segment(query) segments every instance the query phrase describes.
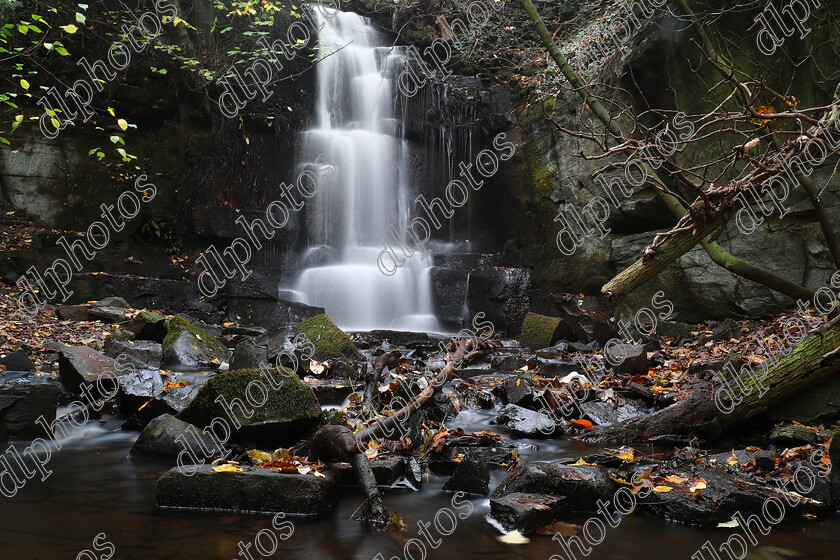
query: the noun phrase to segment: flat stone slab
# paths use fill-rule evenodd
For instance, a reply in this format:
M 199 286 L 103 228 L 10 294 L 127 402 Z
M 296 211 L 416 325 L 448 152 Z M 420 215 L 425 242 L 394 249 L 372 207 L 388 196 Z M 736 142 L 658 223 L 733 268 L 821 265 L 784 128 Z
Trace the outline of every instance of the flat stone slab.
M 215 472 L 210 464 L 201 466 L 175 467 L 160 477 L 157 484 L 157 507 L 164 508 L 193 509 L 242 512 L 276 513 L 280 512 L 305 515 L 318 515 L 331 509 L 336 500 L 338 487 L 337 478 L 333 471 L 323 471 L 324 477 L 317 477 L 312 473 L 302 474 L 285 474 L 261 468 L 248 467 L 242 472 Z

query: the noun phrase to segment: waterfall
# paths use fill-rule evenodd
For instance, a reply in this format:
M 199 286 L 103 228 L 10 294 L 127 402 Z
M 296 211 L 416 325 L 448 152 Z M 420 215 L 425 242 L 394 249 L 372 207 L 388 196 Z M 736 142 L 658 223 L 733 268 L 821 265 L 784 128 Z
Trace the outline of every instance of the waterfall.
M 323 153 L 323 162 L 335 165 L 335 175 L 322 179 L 317 195 L 307 204 L 306 215 L 307 249 L 300 259 L 304 267 L 294 289 L 305 303 L 323 307 L 341 329 L 358 331 L 384 328 L 435 332 L 437 325 L 432 305 L 431 257 L 421 260 L 418 252 L 391 276 L 384 275 L 377 266 L 377 257 L 383 246 L 380 239 L 391 225 L 402 233 L 411 218 L 414 197 L 409 173 L 408 144 L 402 137 L 402 124 L 394 115 L 396 89 L 393 83 L 403 55 L 400 48 L 388 46 L 366 18 L 347 12 L 337 12 L 332 18 L 318 14 L 320 43 L 328 46 L 317 65 L 317 93 L 313 126 L 302 133 L 301 165 L 307 165 Z

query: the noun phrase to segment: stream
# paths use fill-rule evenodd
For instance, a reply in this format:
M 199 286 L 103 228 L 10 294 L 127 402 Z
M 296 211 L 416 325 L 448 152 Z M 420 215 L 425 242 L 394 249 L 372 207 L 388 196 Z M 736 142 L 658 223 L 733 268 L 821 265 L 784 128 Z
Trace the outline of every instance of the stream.
M 34 477 L 12 498 L 4 498 L 0 511 L 0 548 L 3 560 L 37 560 L 74 559 L 84 550 L 91 550 L 95 535 L 105 533 L 98 545 L 108 540 L 116 549 L 114 560 L 228 560 L 240 558 L 238 543 L 252 541 L 260 529 L 271 529 L 271 516 L 189 511 L 162 511 L 155 508 L 155 482 L 170 466 L 171 461 L 129 456 L 129 451 L 138 433 L 120 430 L 121 420 L 107 417 L 89 424 L 53 454 L 47 468 L 53 472 L 44 482 Z M 345 489 L 334 511 L 319 519 L 291 518 L 295 531 L 270 558 L 296 559 L 374 559 L 380 552 L 386 560 L 393 558 L 421 560 L 421 548 L 409 547 L 407 556 L 403 544 L 418 535 L 417 521 L 433 521 L 436 512 L 445 507 L 452 509 L 450 494 L 439 491 L 448 477 L 431 475 L 419 491 L 400 489 L 387 491 L 385 502 L 389 512 L 397 512 L 408 524 L 402 533 L 369 531 L 348 520 L 363 499 L 352 489 Z M 689 559 L 708 539 L 717 547 L 730 534 L 728 529 L 704 529 L 684 526 L 641 514 L 627 515 L 587 557 L 595 559 L 638 559 L 641 552 L 647 559 Z M 470 500 L 475 511 L 459 522 L 451 535 L 441 537 L 438 549 L 427 548 L 429 558 L 487 559 L 518 558 L 548 560 L 552 555 L 561 554 L 560 547 L 548 537 L 533 535 L 529 544 L 506 544 L 496 540 L 500 533 L 486 518 L 490 503 L 486 498 Z M 772 560 L 791 557 L 778 555 L 773 547 L 797 552 L 793 558 L 835 559 L 840 548 L 840 521 L 836 519 L 777 525 L 746 558 Z M 524 461 L 543 461 L 583 455 L 596 450 L 576 441 L 518 439 Z M 462 412 L 448 425 L 471 431 L 486 429 L 491 412 Z M 100 550 L 94 555 L 81 555 L 78 560 L 106 560 L 107 551 Z M 503 478 L 504 472 L 492 471 L 491 488 Z M 251 549 L 254 559 L 262 558 Z

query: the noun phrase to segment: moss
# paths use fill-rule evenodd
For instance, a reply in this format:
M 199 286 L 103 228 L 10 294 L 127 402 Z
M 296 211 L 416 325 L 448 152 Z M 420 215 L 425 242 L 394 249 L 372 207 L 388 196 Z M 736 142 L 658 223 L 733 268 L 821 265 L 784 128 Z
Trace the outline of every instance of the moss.
M 104 346 L 116 341 L 131 341 L 135 339 L 135 335 L 130 331 L 123 329 L 116 329 L 111 333 L 107 336 L 103 342 Z
M 296 329 L 308 337 L 314 343 L 316 350 L 313 357 L 317 360 L 322 361 L 341 357 L 354 358 L 359 357 L 359 353 L 350 337 L 336 326 L 329 316 L 323 314 L 300 323 L 296 325 Z
M 195 398 L 182 415 L 191 421 L 205 425 L 217 417 L 230 420 L 230 413 L 236 414 L 236 419 L 240 424 L 249 425 L 270 420 L 282 421 L 313 417 L 320 414 L 320 407 L 312 388 L 304 384 L 292 371 L 285 368 L 275 368 L 270 370 L 250 369 L 234 370 L 215 375 L 200 388 Z M 221 396 L 228 405 L 238 398 L 243 407 L 231 406 L 230 412 L 215 401 Z M 259 401 L 266 397 L 268 392 L 266 403 L 259 407 L 254 406 L 253 400 Z M 253 381 L 257 381 L 251 391 L 246 390 Z M 247 414 L 253 411 L 253 415 L 249 418 Z
M 161 321 L 165 320 L 165 317 L 157 312 L 142 311 L 137 314 L 135 318 L 143 321 L 149 324 L 155 324 Z
M 534 349 L 549 347 L 559 339 L 559 332 L 562 322 L 559 318 L 529 313 L 525 318 L 522 329 L 520 341 L 522 346 Z
M 163 342 L 163 351 L 165 356 L 172 351 L 173 344 L 175 343 L 183 332 L 187 332 L 193 340 L 192 345 L 205 354 L 216 356 L 226 356 L 228 351 L 224 345 L 209 332 L 196 326 L 186 319 L 179 316 L 175 316 L 166 323 L 167 333 Z

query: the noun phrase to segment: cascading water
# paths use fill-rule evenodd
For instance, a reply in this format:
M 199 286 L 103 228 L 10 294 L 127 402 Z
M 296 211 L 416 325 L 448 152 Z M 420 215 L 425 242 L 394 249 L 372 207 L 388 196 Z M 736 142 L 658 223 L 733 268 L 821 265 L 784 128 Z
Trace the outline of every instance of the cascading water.
M 403 56 L 399 48 L 387 46 L 368 20 L 354 13 L 338 12 L 332 17 L 318 16 L 320 42 L 329 46 L 317 65 L 317 94 L 314 125 L 302 135 L 302 163 L 313 162 L 321 154 L 323 162 L 335 165 L 335 175 L 321 180 L 318 192 L 307 208 L 307 229 L 309 248 L 302 257 L 304 268 L 294 288 L 305 303 L 323 307 L 338 325 L 346 330 L 369 330 L 379 328 L 425 331 L 438 330 L 431 299 L 430 257 L 421 261 L 418 252 L 391 276 L 387 276 L 377 267 L 377 258 L 383 247 L 380 237 L 392 226 L 401 233 L 410 219 L 412 192 L 409 178 L 408 145 L 401 137 L 400 121 L 394 118 L 395 93 L 391 85 Z

